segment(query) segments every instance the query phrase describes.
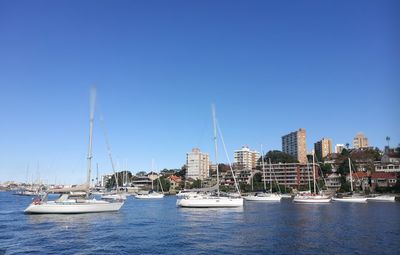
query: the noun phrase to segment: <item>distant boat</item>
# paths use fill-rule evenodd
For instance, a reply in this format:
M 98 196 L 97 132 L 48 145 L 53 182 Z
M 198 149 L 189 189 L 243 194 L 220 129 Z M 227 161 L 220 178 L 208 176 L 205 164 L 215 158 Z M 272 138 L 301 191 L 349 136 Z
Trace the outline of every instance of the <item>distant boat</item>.
M 271 162 L 269 158 L 270 182 L 270 188 L 269 192 L 258 192 L 252 195 L 249 195 L 243 198 L 247 201 L 256 201 L 275 202 L 280 202 L 282 198 L 281 194 L 272 192 L 272 171 Z M 266 190 L 266 179 L 264 163 L 263 152 L 261 149 L 261 157 L 263 174 L 264 184 L 264 190 Z
M 315 161 L 314 152 L 313 155 L 313 177 L 314 191 L 312 194 L 311 190 L 307 192 L 303 192 L 298 194 L 294 197 L 293 202 L 297 203 L 312 204 L 317 204 L 321 203 L 325 204 L 331 202 L 331 198 L 329 196 L 323 195 L 317 193 L 316 180 Z
M 128 196 L 126 193 L 117 193 L 115 194 L 105 194 L 100 197 L 103 199 L 109 199 L 122 200 L 126 200 Z
M 332 198 L 333 201 L 338 202 L 342 202 L 359 203 L 367 203 L 367 197 L 362 195 L 356 194 L 354 194 L 353 184 L 353 180 L 352 175 L 353 175 L 352 171 L 351 162 L 350 158 L 348 158 L 349 166 L 350 181 L 351 189 L 351 195 L 349 196 L 337 197 L 337 196 Z
M 216 187 L 217 193 L 215 194 L 209 194 L 205 193 L 193 194 L 189 195 L 177 200 L 177 206 L 183 207 L 194 208 L 222 208 L 243 207 L 243 199 L 240 195 L 240 193 L 233 170 L 231 168 L 232 175 L 234 179 L 236 189 L 239 195 L 238 197 L 221 196 L 219 188 L 219 175 L 217 141 L 217 126 L 215 110 L 214 105 L 212 109 L 214 133 L 215 160 L 217 168 L 216 170 L 217 174 L 217 183 Z
M 31 204 L 23 212 L 37 214 L 67 214 L 86 213 L 105 212 L 118 211 L 123 206 L 124 202 L 123 200 L 115 200 L 111 201 L 92 199 L 89 198 L 92 152 L 92 141 L 93 131 L 94 115 L 95 91 L 93 88 L 91 95 L 90 127 L 88 156 L 87 159 L 88 164 L 87 171 L 87 179 L 85 184 L 74 188 L 56 189 L 51 190 L 42 197 L 35 198 Z M 49 192 L 56 193 L 61 193 L 61 196 L 55 200 L 49 201 L 48 196 Z
M 163 193 L 156 192 L 154 189 L 154 180 L 152 180 L 152 185 L 151 189 L 147 194 L 145 193 L 135 195 L 135 198 L 140 199 L 160 199 L 164 197 L 162 185 L 160 179 L 158 175 L 157 179 L 160 185 L 162 192 Z M 154 165 L 154 160 L 152 160 L 152 169 L 151 173 L 153 173 Z
M 37 196 L 44 195 L 44 192 L 34 191 L 36 190 L 25 189 L 22 189 L 15 191 L 14 195 L 23 196 Z
M 376 196 L 367 197 L 367 201 L 386 202 L 394 202 L 396 201 L 396 197 L 392 195 L 374 195 Z
M 135 195 L 135 198 L 140 199 L 160 199 L 164 197 L 164 194 L 159 193 L 155 191 L 151 191 L 147 194 L 139 194 Z

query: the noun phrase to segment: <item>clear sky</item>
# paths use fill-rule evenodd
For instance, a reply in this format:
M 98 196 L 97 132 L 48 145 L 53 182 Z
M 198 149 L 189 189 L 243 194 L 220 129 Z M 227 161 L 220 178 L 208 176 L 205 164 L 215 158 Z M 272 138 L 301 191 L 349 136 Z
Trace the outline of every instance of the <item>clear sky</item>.
M 157 168 L 180 168 L 185 162 L 186 153 L 195 147 L 210 153 L 213 161 L 211 103 L 216 104 L 218 118 L 230 156 L 244 144 L 258 150 L 263 143 L 265 150 L 281 149 L 281 136 L 302 127 L 307 130 L 307 144 L 310 151 L 314 142 L 323 137 L 331 138 L 334 143 L 350 143 L 357 132 L 363 132 L 369 139 L 370 145 L 382 148 L 386 143 L 385 136 L 391 136 L 391 145 L 400 144 L 400 14 L 400 1 L 196 1 L 2 1 L 0 7 L 0 181 L 12 180 L 27 181 L 40 177 L 48 182 L 77 183 L 84 181 L 89 128 L 89 89 L 95 83 L 99 92 L 94 134 L 94 162 L 99 164 L 100 173 L 111 172 L 99 116 L 103 115 L 114 158 L 120 168 L 126 163 L 133 172 L 150 169 L 153 158 Z M 221 150 L 220 158 L 226 161 Z

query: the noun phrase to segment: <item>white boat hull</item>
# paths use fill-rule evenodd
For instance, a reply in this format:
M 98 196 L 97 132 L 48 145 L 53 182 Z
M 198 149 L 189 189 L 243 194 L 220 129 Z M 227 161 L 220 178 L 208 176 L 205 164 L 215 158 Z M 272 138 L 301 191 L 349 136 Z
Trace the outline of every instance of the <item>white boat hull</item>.
M 274 194 L 267 194 L 265 195 L 258 196 L 256 195 L 252 195 L 244 197 L 245 200 L 248 201 L 257 201 L 274 202 L 280 202 L 282 198 L 280 195 Z
M 140 199 L 160 199 L 164 197 L 164 194 L 139 194 L 135 196 L 135 198 Z
M 52 201 L 39 204 L 35 204 L 33 203 L 26 208 L 24 212 L 26 213 L 39 214 L 68 214 L 89 213 L 108 212 L 119 211 L 124 203 L 122 202 L 112 202 L 112 203 L 104 201 L 97 201 L 95 202 L 91 200 L 87 200 L 86 202 L 78 203 L 60 203 Z
M 395 196 L 381 195 L 383 196 L 369 197 L 368 196 L 367 201 L 371 201 L 384 202 L 395 202 Z
M 217 197 L 205 197 L 207 198 L 202 197 L 198 198 L 199 197 L 187 197 L 177 201 L 177 205 L 181 207 L 192 208 L 227 208 L 242 207 L 243 205 L 243 198 L 239 198 Z
M 126 200 L 127 198 L 128 197 L 124 194 L 109 194 L 107 195 L 102 195 L 101 198 L 104 199 L 114 199 L 118 200 L 119 199 Z
M 337 202 L 341 202 L 358 203 L 367 203 L 367 198 L 365 197 L 343 197 L 341 198 L 332 198 L 333 201 Z
M 298 203 L 316 204 L 323 203 L 329 203 L 331 202 L 331 198 L 327 197 L 319 196 L 296 196 L 293 200 L 293 202 Z

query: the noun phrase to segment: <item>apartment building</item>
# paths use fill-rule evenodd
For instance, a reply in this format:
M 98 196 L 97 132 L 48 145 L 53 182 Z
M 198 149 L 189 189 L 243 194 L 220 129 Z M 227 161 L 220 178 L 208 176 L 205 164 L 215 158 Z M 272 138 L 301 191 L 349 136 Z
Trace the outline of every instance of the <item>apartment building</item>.
M 291 155 L 295 157 L 299 162 L 304 164 L 307 163 L 307 159 L 306 140 L 306 130 L 302 128 L 301 128 L 297 131 L 295 131 L 283 136 L 282 137 L 282 151 Z
M 368 147 L 368 138 L 363 135 L 365 134 L 361 133 L 357 133 L 353 140 L 353 148 L 356 149 L 360 149 Z
M 321 160 L 332 153 L 332 143 L 331 139 L 327 138 L 322 138 L 321 140 L 315 143 L 314 144 L 314 149 L 318 160 Z
M 197 179 L 203 180 L 209 176 L 209 169 L 210 167 L 209 156 L 207 153 L 203 153 L 197 148 L 193 148 L 191 152 L 187 154 L 186 161 L 187 169 L 186 178 Z
M 250 150 L 248 146 L 243 146 L 240 150 L 236 150 L 234 153 L 234 160 L 236 168 L 241 169 L 253 169 L 257 166 L 257 162 L 260 157 L 261 156 L 259 152 Z

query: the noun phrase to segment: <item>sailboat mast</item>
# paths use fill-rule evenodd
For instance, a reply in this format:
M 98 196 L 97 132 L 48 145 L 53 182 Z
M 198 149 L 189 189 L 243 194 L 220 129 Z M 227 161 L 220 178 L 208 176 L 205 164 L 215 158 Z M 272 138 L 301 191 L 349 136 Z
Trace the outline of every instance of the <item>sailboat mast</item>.
M 309 167 L 309 163 L 307 159 L 307 166 L 308 180 L 309 191 L 311 192 L 311 185 L 310 172 L 308 171 L 310 171 Z
M 264 156 L 263 149 L 263 145 L 261 145 L 261 157 L 262 165 L 263 177 L 264 191 L 266 191 L 266 182 L 265 167 Z
M 272 167 L 271 160 L 269 157 L 269 164 L 270 178 L 270 193 L 272 193 Z
M 216 168 L 217 176 L 217 184 L 218 188 L 217 190 L 217 194 L 218 198 L 220 196 L 219 181 L 219 175 L 218 158 L 218 154 L 217 139 L 217 135 L 216 118 L 215 107 L 216 106 L 212 105 L 212 109 L 213 123 L 214 139 L 215 157 Z
M 98 182 L 99 178 L 98 165 L 98 163 L 96 163 L 96 185 L 95 185 L 96 187 L 99 183 L 99 180 Z
M 152 163 L 151 172 L 153 176 L 154 170 L 154 159 L 152 159 Z M 152 178 L 152 190 L 154 190 L 154 186 L 153 185 L 154 181 Z
M 316 187 L 316 179 L 315 164 L 315 155 L 313 151 L 313 179 L 314 193 L 317 194 Z
M 353 191 L 353 182 L 352 173 L 351 162 L 350 158 L 348 158 L 349 166 L 350 179 L 351 191 L 352 193 Z
M 89 192 L 90 184 L 91 170 L 92 164 L 92 146 L 93 134 L 94 114 L 95 108 L 96 92 L 96 88 L 92 86 L 90 96 L 90 120 L 89 139 L 88 153 L 87 160 L 87 178 L 86 180 L 87 192 Z

